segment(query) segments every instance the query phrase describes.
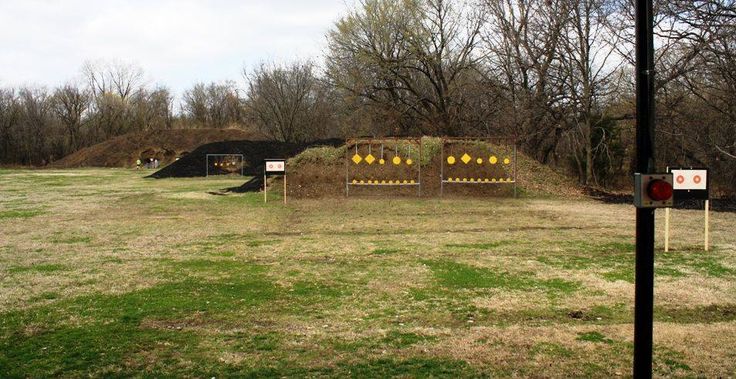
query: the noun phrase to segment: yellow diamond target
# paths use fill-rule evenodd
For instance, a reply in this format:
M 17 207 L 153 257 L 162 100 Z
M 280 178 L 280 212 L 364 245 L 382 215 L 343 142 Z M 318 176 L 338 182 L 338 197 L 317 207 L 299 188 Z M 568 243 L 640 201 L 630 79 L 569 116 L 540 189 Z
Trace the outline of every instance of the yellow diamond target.
M 352 158 L 352 160 L 355 164 L 359 164 L 362 160 L 362 158 L 359 154 L 355 154 Z
M 466 164 L 470 163 L 469 162 L 472 158 L 466 153 L 461 157 L 461 160 Z
M 365 158 L 366 163 L 370 165 L 375 161 L 375 157 L 371 154 L 368 154 Z

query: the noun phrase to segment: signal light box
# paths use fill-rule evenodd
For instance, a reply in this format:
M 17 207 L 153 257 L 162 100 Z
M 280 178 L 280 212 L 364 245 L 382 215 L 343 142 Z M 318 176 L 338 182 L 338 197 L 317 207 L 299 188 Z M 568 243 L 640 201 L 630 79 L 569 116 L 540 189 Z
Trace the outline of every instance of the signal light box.
M 635 173 L 635 182 L 634 205 L 638 208 L 665 208 L 673 206 L 673 175 L 668 173 L 658 174 L 645 174 Z

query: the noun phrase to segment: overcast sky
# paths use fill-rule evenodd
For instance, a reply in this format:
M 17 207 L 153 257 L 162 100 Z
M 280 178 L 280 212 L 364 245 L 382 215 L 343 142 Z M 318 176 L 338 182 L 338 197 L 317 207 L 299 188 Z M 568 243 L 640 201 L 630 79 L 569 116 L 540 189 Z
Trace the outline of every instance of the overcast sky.
M 165 84 L 178 95 L 194 83 L 227 80 L 242 81 L 241 70 L 244 65 L 251 67 L 262 61 L 288 62 L 298 58 L 320 59 L 326 45 L 325 34 L 354 1 L 350 0 L 103 0 L 0 0 L 0 86 L 39 85 L 54 86 L 78 77 L 82 65 L 85 61 L 116 60 L 133 63 L 142 67 L 150 84 Z

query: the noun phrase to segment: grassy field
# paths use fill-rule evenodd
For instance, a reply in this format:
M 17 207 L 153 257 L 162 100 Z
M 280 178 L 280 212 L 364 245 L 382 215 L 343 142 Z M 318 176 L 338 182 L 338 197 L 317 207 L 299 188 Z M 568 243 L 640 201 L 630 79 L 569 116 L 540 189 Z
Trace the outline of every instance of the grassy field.
M 85 376 L 167 376 L 228 377 L 232 376 L 473 377 L 485 376 L 598 377 L 630 376 L 633 326 L 633 206 L 558 199 L 339 199 L 262 203 L 262 194 L 218 195 L 209 192 L 242 183 L 232 179 L 144 180 L 142 171 L 89 169 L 56 171 L 0 170 L 0 377 Z M 702 212 L 674 210 L 672 252 L 656 254 L 655 376 L 728 377 L 736 374 L 736 213 L 712 213 L 713 251 L 702 252 Z

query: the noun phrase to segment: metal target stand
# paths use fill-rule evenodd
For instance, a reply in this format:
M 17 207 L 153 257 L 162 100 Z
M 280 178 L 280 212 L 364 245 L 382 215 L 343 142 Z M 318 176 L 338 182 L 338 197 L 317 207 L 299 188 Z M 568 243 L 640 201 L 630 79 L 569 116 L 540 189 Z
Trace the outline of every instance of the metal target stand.
M 421 167 L 422 145 L 421 138 L 391 138 L 363 139 L 357 138 L 346 140 L 345 173 L 345 193 L 347 198 L 349 196 L 351 187 L 417 187 L 417 196 L 421 197 Z M 409 166 L 416 165 L 415 176 L 399 178 L 368 178 L 364 175 L 357 175 L 349 169 L 352 165 L 357 167 L 366 164 L 369 166 L 376 164 L 376 160 L 373 154 L 373 145 L 380 144 L 380 156 L 377 165 L 392 164 L 396 166 L 404 165 Z M 385 161 L 385 155 L 384 146 L 394 144 L 394 156 L 391 161 Z M 359 146 L 364 146 L 368 145 L 368 151 L 365 157 L 361 156 L 359 150 Z M 412 145 L 416 145 L 417 149 L 417 161 L 413 163 L 412 154 Z M 408 144 L 404 155 L 404 159 L 401 158 L 401 143 Z M 351 158 L 351 151 L 354 155 Z
M 440 185 L 440 196 L 444 195 L 444 188 L 446 184 L 465 184 L 488 185 L 494 185 L 513 184 L 513 197 L 517 198 L 517 147 L 515 139 L 507 137 L 489 137 L 467 138 L 454 138 L 446 137 L 442 139 L 441 150 Z M 446 169 L 445 165 L 447 161 L 449 165 L 454 165 L 456 159 L 453 155 L 445 156 L 445 145 L 460 144 L 466 145 L 473 143 L 484 143 L 489 145 L 500 141 L 506 141 L 508 146 L 512 147 L 511 158 L 507 157 L 503 159 L 511 162 L 500 161 L 492 162 L 493 158 L 500 159 L 494 155 L 491 155 L 487 163 L 493 166 L 500 163 L 500 167 L 511 165 L 512 169 L 512 175 L 501 178 L 490 178 L 481 176 L 477 178 L 460 177 L 448 175 Z M 471 161 L 463 162 L 465 164 L 476 163 L 479 165 L 486 163 L 480 161 L 472 162 L 473 158 L 471 157 Z M 482 160 L 487 157 L 476 157 L 475 160 Z M 447 160 L 452 157 L 452 164 Z
M 206 154 L 206 177 L 218 175 L 224 175 L 222 174 L 210 174 L 210 159 L 218 157 L 223 158 L 219 160 L 213 160 L 214 168 L 213 170 L 217 170 L 224 171 L 223 167 L 229 164 L 222 161 L 228 161 L 228 157 L 236 157 L 240 159 L 239 166 L 240 164 L 240 176 L 244 176 L 244 170 L 245 162 L 243 154 L 237 154 L 234 153 L 230 154 Z M 235 166 L 235 162 L 230 159 L 230 165 Z M 232 172 L 227 172 L 224 174 L 232 174 Z

